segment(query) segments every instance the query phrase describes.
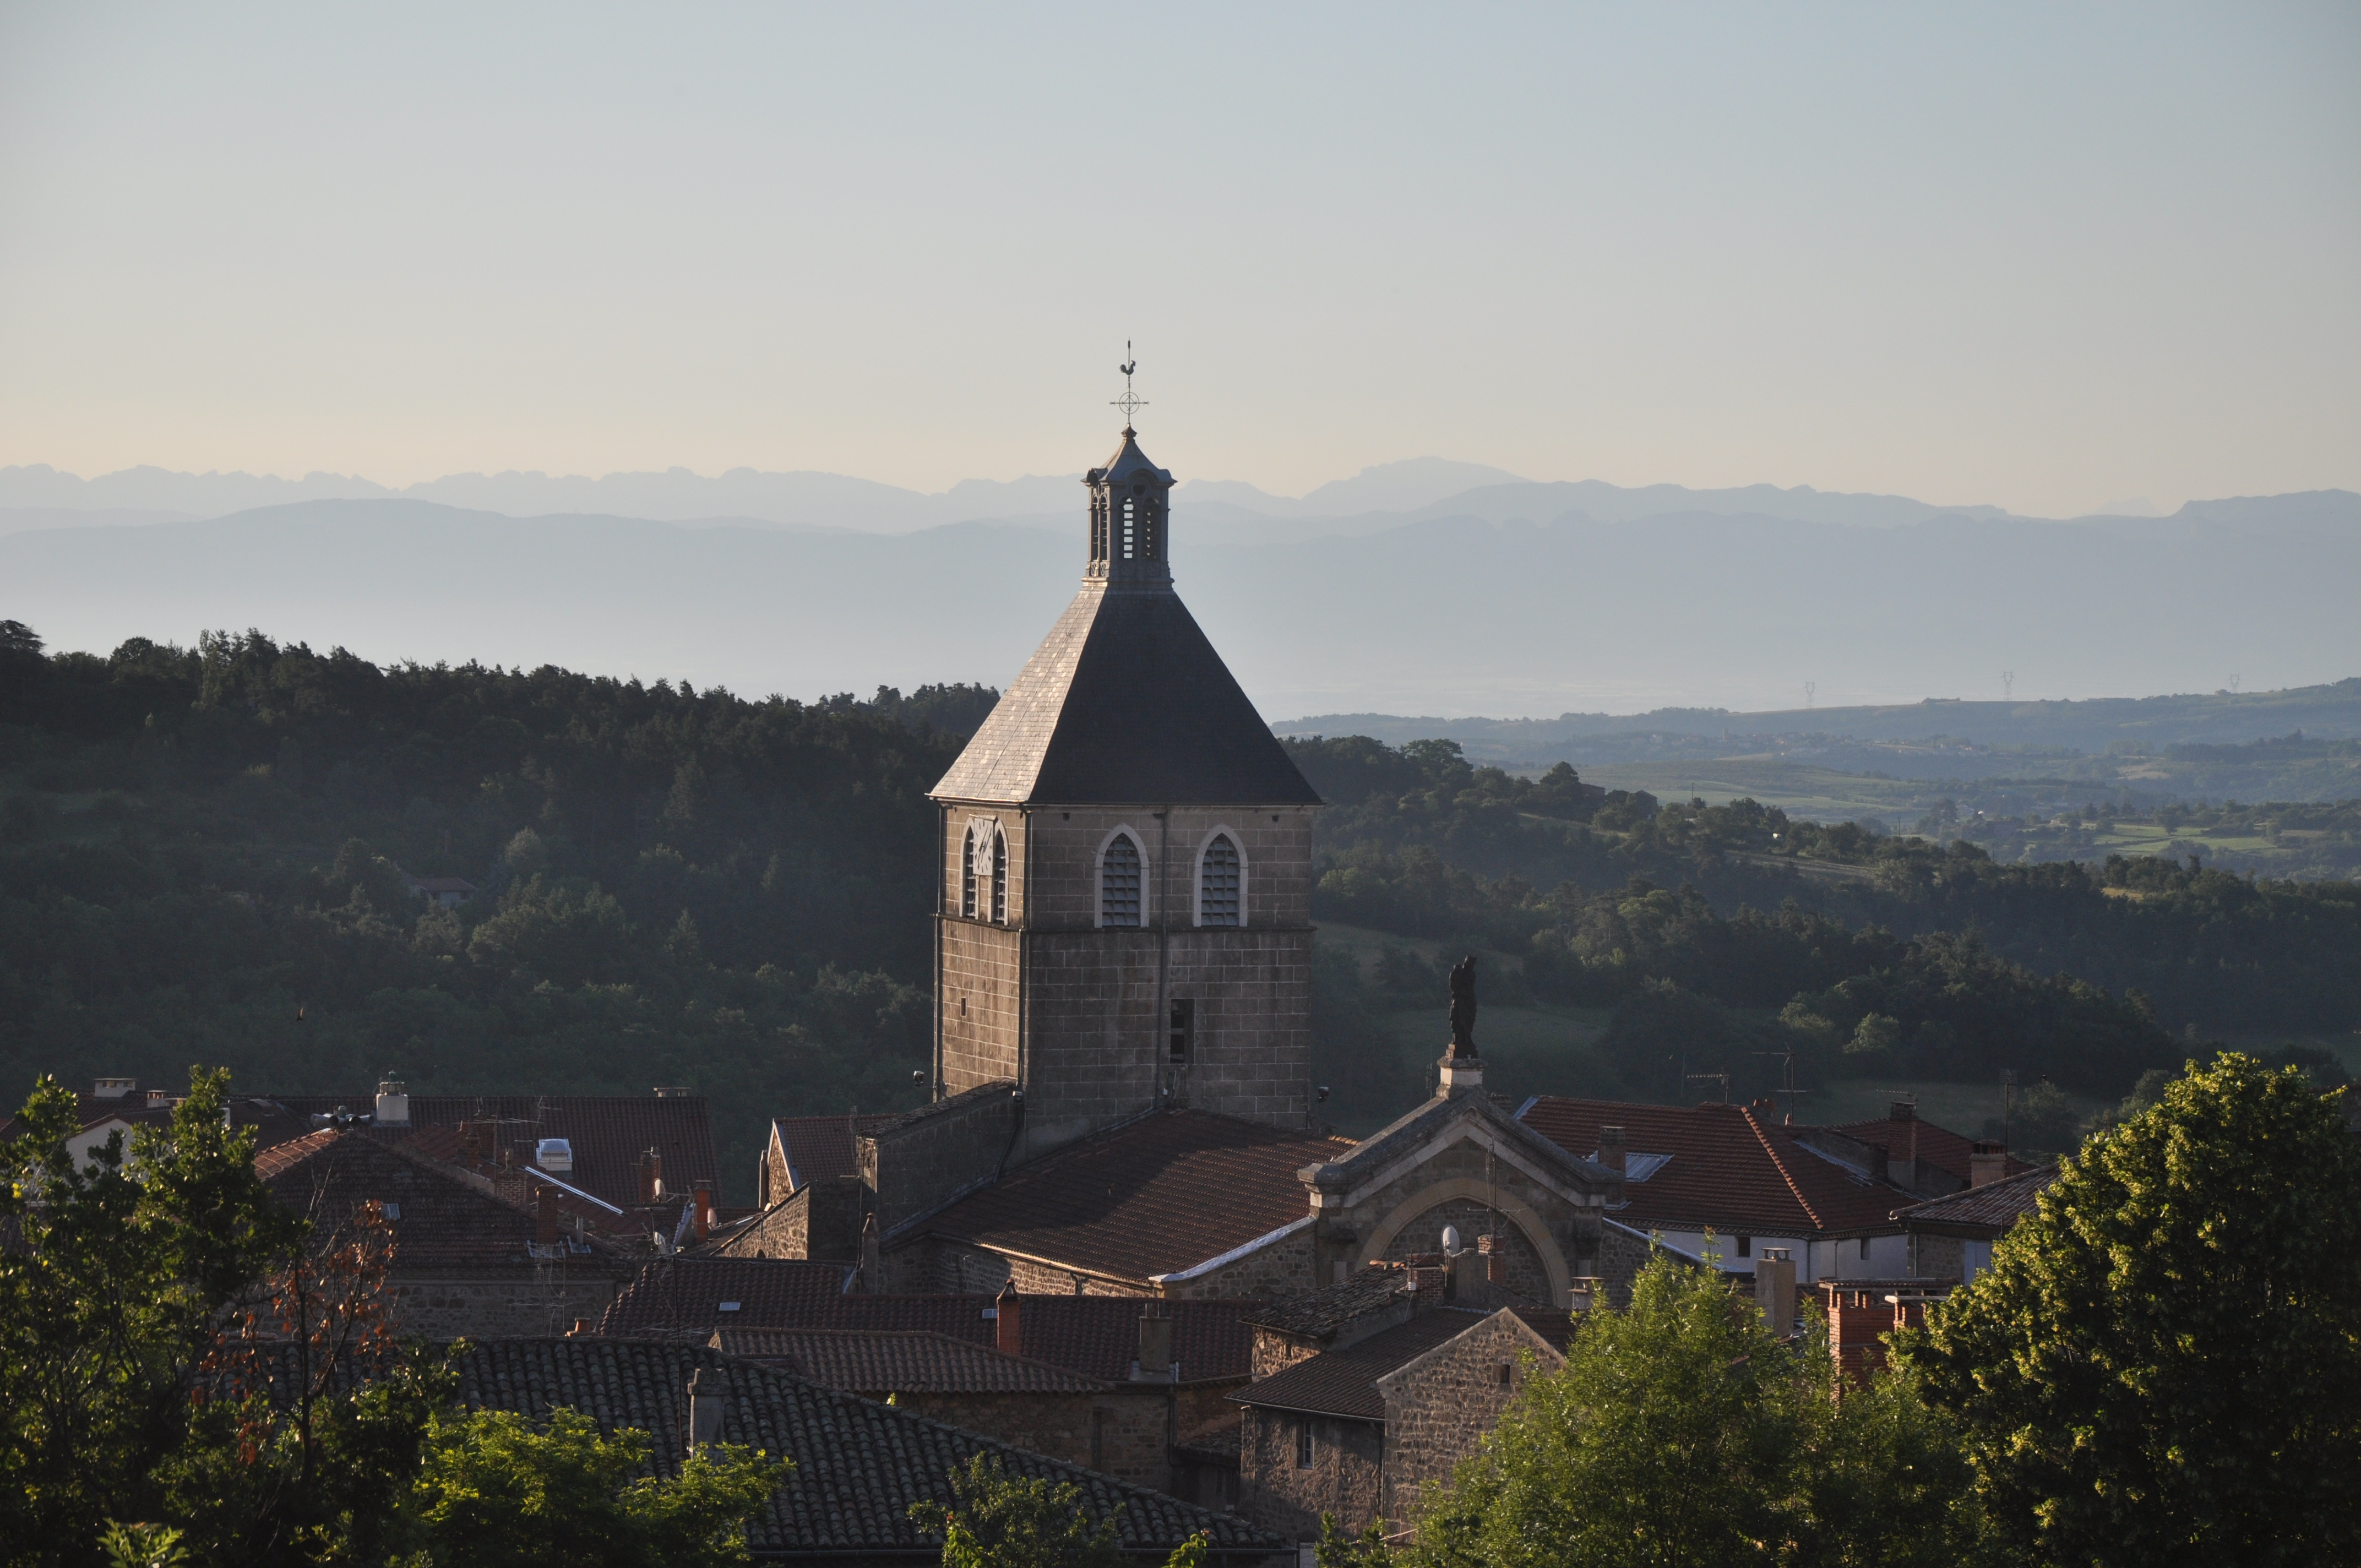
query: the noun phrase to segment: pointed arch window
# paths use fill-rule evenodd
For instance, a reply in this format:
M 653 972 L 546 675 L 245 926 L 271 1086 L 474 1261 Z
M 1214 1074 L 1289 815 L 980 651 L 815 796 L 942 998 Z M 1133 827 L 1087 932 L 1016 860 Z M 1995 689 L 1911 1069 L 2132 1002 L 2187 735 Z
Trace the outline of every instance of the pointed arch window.
M 978 914 L 978 880 L 976 863 L 976 833 L 972 826 L 965 836 L 961 859 L 962 874 L 961 914 L 966 918 L 973 919 Z
M 1108 842 L 1104 852 L 1101 869 L 1101 926 L 1110 927 L 1138 927 L 1141 924 L 1142 859 L 1137 845 L 1127 833 L 1118 832 Z
M 991 904 L 993 923 L 1005 924 L 1007 920 L 1007 854 L 1005 834 L 995 829 L 992 849 Z
M 1217 834 L 1206 847 L 1200 863 L 1199 925 L 1206 927 L 1238 927 L 1241 923 L 1242 867 L 1238 849 L 1227 834 Z

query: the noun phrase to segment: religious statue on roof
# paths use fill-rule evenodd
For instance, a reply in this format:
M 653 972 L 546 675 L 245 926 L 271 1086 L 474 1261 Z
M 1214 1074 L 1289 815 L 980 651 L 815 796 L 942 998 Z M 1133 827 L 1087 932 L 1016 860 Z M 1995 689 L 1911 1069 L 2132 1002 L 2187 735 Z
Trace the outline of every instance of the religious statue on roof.
M 1475 1058 L 1477 1053 L 1472 1035 L 1477 1009 L 1475 989 L 1476 958 L 1468 954 L 1449 970 L 1450 1017 L 1451 1036 L 1449 1054 L 1452 1058 Z

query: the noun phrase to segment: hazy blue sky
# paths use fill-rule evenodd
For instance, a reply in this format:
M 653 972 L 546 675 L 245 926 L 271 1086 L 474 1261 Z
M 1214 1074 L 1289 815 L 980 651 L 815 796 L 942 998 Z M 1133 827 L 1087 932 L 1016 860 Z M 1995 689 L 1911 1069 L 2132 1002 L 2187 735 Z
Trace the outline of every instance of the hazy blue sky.
M 1432 452 L 1536 477 L 1885 490 L 2043 513 L 2361 482 L 2361 6 L 1371 7 L 98 6 L 0 7 L 0 462 L 356 472 L 393 484 L 464 469 L 821 468 L 914 486 L 1077 469 L 1104 455 L 1123 341 L 1137 339 L 1152 451 L 1185 477 L 1234 477 L 1290 494 L 1370 464 Z

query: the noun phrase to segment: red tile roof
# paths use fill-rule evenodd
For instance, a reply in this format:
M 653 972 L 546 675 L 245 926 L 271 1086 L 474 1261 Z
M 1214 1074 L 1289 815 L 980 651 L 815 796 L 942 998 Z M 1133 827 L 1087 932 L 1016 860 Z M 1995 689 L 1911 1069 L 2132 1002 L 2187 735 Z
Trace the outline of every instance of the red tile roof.
M 1804 1145 L 1794 1129 L 1772 1124 L 1747 1106 L 1714 1104 L 1683 1107 L 1543 1097 L 1528 1103 L 1520 1119 L 1570 1152 L 1587 1158 L 1598 1150 L 1601 1125 L 1624 1126 L 1628 1163 L 1636 1168 L 1641 1155 L 1669 1156 L 1642 1180 L 1626 1181 L 1624 1207 L 1609 1211 L 1612 1217 L 1636 1228 L 1712 1229 L 1719 1234 L 1806 1237 L 1897 1231 L 1890 1214 L 1911 1198 Z
M 1082 1141 L 1034 1162 L 922 1223 L 923 1233 L 1122 1279 L 1142 1281 L 1187 1270 L 1309 1216 L 1307 1191 L 1296 1173 L 1301 1167 L 1338 1159 L 1354 1146 L 1350 1140 L 1280 1129 L 1198 1111 L 1159 1113 Z
M 680 1257 L 649 1265 L 611 1303 L 599 1325 L 599 1333 L 676 1337 L 704 1343 L 716 1330 L 766 1330 L 936 1332 L 988 1348 L 998 1344 L 997 1298 L 984 1295 L 876 1295 L 842 1293 L 851 1266 L 792 1260 Z M 1114 1381 L 1127 1377 L 1137 1350 L 1137 1325 L 1145 1301 L 1138 1297 L 1028 1295 L 1018 1298 L 1019 1352 L 1096 1380 Z M 1163 1302 L 1172 1324 L 1172 1353 L 1187 1382 L 1245 1376 L 1249 1367 L 1252 1341 L 1248 1320 L 1270 1305 L 1263 1300 L 1181 1299 Z M 720 1313 L 719 1304 L 733 1299 L 741 1304 L 736 1313 Z
M 609 1304 L 596 1332 L 609 1336 L 676 1335 L 700 1343 L 724 1324 L 789 1326 L 807 1321 L 812 1313 L 841 1294 L 854 1269 L 848 1264 L 799 1260 L 680 1256 L 648 1262 Z M 740 1303 L 732 1313 L 720 1310 L 723 1302 Z
M 2030 1169 L 2019 1175 L 1905 1208 L 1899 1214 L 1905 1226 L 1980 1231 L 1997 1236 L 2036 1208 L 2038 1197 L 2059 1175 L 2056 1167 Z
M 256 1158 L 256 1170 L 280 1203 L 310 1217 L 321 1233 L 341 1228 L 362 1204 L 373 1201 L 388 1205 L 396 1273 L 528 1265 L 538 1227 L 534 1213 L 477 1188 L 456 1171 L 406 1149 L 401 1142 L 350 1129 L 324 1129 L 263 1150 Z M 605 1237 L 575 1238 L 580 1261 L 597 1260 L 625 1269 L 629 1260 Z
M 1861 1142 L 1885 1147 L 1892 1162 L 1912 1158 L 1912 1128 L 1916 1128 L 1916 1158 L 1953 1176 L 1963 1184 L 1973 1179 L 1970 1157 L 1972 1139 L 1927 1121 L 1897 1121 L 1890 1117 L 1842 1124 L 1833 1129 Z M 2006 1173 L 2014 1175 L 2034 1168 L 2028 1163 L 2010 1157 Z
M 772 1124 L 786 1157 L 791 1191 L 821 1180 L 860 1174 L 855 1137 L 901 1119 L 897 1114 L 873 1114 L 774 1119 Z
M 1488 1312 L 1455 1307 L 1440 1307 L 1418 1313 L 1406 1323 L 1389 1329 L 1340 1351 L 1323 1352 L 1252 1384 L 1231 1398 L 1241 1404 L 1371 1420 L 1384 1420 L 1384 1400 L 1376 1385 L 1378 1379 L 1485 1321 Z
M 456 1129 L 463 1122 L 500 1121 L 500 1145 L 517 1165 L 531 1165 L 539 1138 L 566 1138 L 571 1145 L 573 1168 L 560 1179 L 613 1205 L 629 1208 L 637 1201 L 638 1163 L 642 1152 L 653 1146 L 659 1153 L 667 1193 L 688 1193 L 698 1179 L 718 1182 L 719 1169 L 708 1102 L 703 1095 L 640 1096 L 411 1095 L 409 1108 L 413 1135 L 433 1129 Z M 264 1144 L 310 1133 L 312 1114 L 344 1108 L 367 1114 L 374 1105 L 374 1091 L 346 1096 L 238 1096 L 239 1109 L 253 1116 Z
M 783 1367 L 833 1388 L 874 1398 L 899 1393 L 1087 1394 L 1103 1391 L 1107 1384 L 1039 1360 L 1009 1354 L 947 1334 L 917 1331 L 723 1329 L 712 1335 L 712 1347 L 728 1354 Z

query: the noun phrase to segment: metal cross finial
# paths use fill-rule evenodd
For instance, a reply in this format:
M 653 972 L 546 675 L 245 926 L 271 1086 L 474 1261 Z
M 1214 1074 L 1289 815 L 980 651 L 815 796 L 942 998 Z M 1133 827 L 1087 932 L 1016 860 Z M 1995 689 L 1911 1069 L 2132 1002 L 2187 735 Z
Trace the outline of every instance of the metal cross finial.
M 1137 398 L 1132 389 L 1132 377 L 1136 367 L 1136 359 L 1132 354 L 1131 341 L 1126 339 L 1126 360 L 1118 367 L 1126 379 L 1126 389 L 1122 398 L 1111 400 L 1111 405 L 1124 410 L 1126 422 L 1124 433 L 1127 436 L 1137 433 L 1131 429 L 1135 409 L 1148 405 L 1148 400 Z

